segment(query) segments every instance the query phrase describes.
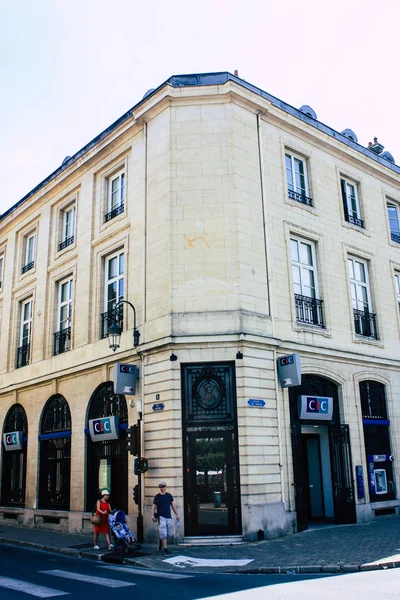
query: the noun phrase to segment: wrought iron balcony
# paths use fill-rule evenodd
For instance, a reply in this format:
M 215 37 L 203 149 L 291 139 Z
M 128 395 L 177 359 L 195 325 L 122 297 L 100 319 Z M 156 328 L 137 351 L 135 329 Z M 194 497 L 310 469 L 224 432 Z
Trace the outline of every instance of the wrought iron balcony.
M 70 236 L 70 237 L 65 239 L 64 241 L 59 244 L 59 251 L 63 250 L 64 249 L 70 245 L 74 243 L 74 236 Z
M 400 234 L 399 234 L 392 232 L 391 233 L 391 237 L 392 241 L 397 242 L 395 243 L 400 243 Z
M 350 223 L 359 227 L 364 228 L 365 228 L 364 222 L 362 219 L 349 215 L 347 208 L 345 208 L 345 220 Z
M 299 323 L 303 323 L 320 327 L 325 328 L 323 313 L 323 300 L 313 298 L 297 294 L 295 294 L 296 320 Z
M 114 318 L 114 309 L 103 313 L 101 313 L 100 336 L 100 340 L 108 337 L 108 329 L 112 322 Z M 121 305 L 117 310 L 118 325 L 119 325 L 123 331 L 123 308 Z
M 22 268 L 22 274 L 23 274 L 30 270 L 34 268 L 34 261 L 32 261 L 28 263 Z
M 120 205 L 109 212 L 105 214 L 104 218 L 105 222 L 107 222 L 114 218 L 118 215 L 124 212 L 124 203 L 121 203 Z
M 71 330 L 71 326 L 61 330 L 55 333 L 54 334 L 54 355 L 57 355 L 66 352 L 70 350 Z
M 298 193 L 288 189 L 288 197 L 293 200 L 295 200 L 301 203 L 305 204 L 309 206 L 313 206 L 313 202 L 312 199 L 303 194 Z
M 378 339 L 377 329 L 376 324 L 376 315 L 367 311 L 363 311 L 355 309 L 353 309 L 354 317 L 355 329 L 355 333 L 358 335 Z
M 25 366 L 29 364 L 30 356 L 30 344 L 26 344 L 17 348 L 16 364 L 16 368 L 19 368 Z

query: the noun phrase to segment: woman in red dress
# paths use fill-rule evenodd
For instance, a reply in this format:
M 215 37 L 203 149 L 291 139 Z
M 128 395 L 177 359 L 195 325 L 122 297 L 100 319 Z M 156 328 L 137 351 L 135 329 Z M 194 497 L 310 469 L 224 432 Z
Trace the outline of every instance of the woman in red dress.
M 113 512 L 111 508 L 109 501 L 110 492 L 106 489 L 101 491 L 101 499 L 97 501 L 96 506 L 96 515 L 101 515 L 101 520 L 99 524 L 94 526 L 94 549 L 99 551 L 100 547 L 98 544 L 98 534 L 105 534 L 108 545 L 109 550 L 113 549 L 113 544 L 111 544 L 109 532 L 108 515 Z

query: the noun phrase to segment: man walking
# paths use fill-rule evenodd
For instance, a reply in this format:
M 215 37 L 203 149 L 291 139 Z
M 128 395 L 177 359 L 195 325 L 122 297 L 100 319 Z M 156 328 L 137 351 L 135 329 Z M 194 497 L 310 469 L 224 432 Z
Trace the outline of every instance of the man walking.
M 159 532 L 160 538 L 158 546 L 158 550 L 164 549 L 164 555 L 168 555 L 169 553 L 167 546 L 167 537 L 173 535 L 173 531 L 171 513 L 171 507 L 175 514 L 178 522 L 179 518 L 174 502 L 173 496 L 166 491 L 167 484 L 164 480 L 159 483 L 159 493 L 154 498 L 152 508 L 152 515 L 151 517 L 153 522 L 159 521 Z

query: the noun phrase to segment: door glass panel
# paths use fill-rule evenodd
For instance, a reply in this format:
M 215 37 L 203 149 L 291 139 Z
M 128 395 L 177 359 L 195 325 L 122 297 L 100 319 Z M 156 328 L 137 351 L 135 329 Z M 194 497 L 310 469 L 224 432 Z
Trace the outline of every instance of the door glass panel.
M 195 456 L 197 500 L 197 513 L 199 530 L 206 534 L 208 530 L 216 532 L 221 531 L 228 527 L 227 484 L 227 450 L 224 437 L 195 437 Z

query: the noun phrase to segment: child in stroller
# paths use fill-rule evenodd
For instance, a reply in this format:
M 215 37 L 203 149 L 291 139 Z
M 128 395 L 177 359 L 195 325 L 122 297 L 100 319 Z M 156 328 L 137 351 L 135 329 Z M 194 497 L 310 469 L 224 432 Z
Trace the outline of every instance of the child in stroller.
M 122 549 L 127 552 L 132 549 L 138 549 L 141 547 L 137 543 L 135 534 L 131 532 L 126 523 L 126 516 L 124 511 L 120 510 L 116 510 L 114 513 L 109 515 L 108 519 L 112 540 L 116 549 Z

